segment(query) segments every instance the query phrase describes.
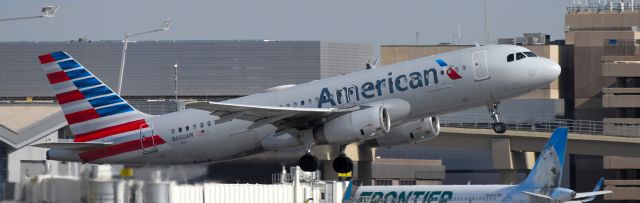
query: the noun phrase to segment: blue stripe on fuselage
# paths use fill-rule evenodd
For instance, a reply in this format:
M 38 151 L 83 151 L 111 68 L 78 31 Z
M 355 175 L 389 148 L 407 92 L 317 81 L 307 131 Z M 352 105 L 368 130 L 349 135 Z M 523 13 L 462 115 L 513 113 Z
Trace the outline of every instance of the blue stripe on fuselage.
M 436 59 L 436 61 L 440 67 L 446 67 L 449 65 L 442 59 Z

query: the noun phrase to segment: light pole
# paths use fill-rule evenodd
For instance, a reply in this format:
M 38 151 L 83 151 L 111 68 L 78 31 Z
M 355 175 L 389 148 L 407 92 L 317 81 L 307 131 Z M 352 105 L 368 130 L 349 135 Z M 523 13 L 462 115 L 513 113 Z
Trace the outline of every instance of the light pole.
M 175 70 L 174 88 L 175 101 L 177 102 L 178 100 L 178 66 L 177 62 L 174 66 Z
M 37 16 L 22 17 L 12 18 L 0 19 L 0 22 L 3 21 L 22 20 L 27 19 L 41 18 L 48 17 L 54 17 L 55 12 L 57 11 L 59 7 L 57 6 L 46 6 L 41 9 L 41 15 Z
M 172 21 L 170 18 L 169 18 L 162 23 L 162 27 L 158 29 L 143 32 L 130 34 L 131 33 L 125 33 L 122 55 L 121 60 L 121 64 L 120 68 L 118 84 L 117 93 L 121 94 L 122 85 L 124 68 L 125 64 L 126 54 L 127 47 L 129 38 L 140 35 L 157 32 L 169 30 L 169 27 Z

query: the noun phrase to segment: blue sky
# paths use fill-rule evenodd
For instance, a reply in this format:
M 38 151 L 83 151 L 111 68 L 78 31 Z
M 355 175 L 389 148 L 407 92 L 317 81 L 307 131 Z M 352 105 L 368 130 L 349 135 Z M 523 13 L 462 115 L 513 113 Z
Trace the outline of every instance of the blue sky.
M 55 1 L 4 1 L 0 9 L 0 18 L 5 18 L 38 15 L 40 6 L 57 5 L 61 7 L 55 18 L 0 22 L 0 41 L 50 41 L 73 40 L 83 36 L 91 40 L 121 40 L 125 32 L 139 32 L 159 27 L 163 20 L 170 17 L 174 20 L 170 31 L 140 36 L 137 40 L 233 40 L 256 39 L 292 40 L 321 40 L 345 42 L 361 42 L 375 44 L 415 44 L 416 31 L 420 33 L 420 44 L 433 44 L 443 42 L 451 42 L 459 24 L 462 28 L 462 43 L 472 45 L 474 41 L 483 42 L 484 5 L 482 0 L 401 0 L 397 1 L 379 0 L 248 0 L 211 1 L 121 0 L 99 1 L 77 0 Z M 563 39 L 564 14 L 571 1 L 565 0 L 488 0 L 488 25 L 491 39 L 520 36 L 525 32 L 543 32 L 551 34 L 552 39 Z

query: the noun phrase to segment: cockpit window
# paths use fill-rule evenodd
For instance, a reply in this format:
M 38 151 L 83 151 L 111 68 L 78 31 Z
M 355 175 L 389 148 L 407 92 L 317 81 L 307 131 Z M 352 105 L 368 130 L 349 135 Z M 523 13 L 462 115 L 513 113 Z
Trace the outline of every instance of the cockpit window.
M 514 54 L 509 54 L 507 57 L 507 62 L 510 62 L 514 60 Z
M 517 54 L 516 52 L 516 60 L 520 60 L 521 59 L 526 58 L 524 54 L 522 52 L 518 52 Z
M 537 55 L 535 53 L 531 52 L 524 52 L 524 54 L 528 57 L 536 57 Z

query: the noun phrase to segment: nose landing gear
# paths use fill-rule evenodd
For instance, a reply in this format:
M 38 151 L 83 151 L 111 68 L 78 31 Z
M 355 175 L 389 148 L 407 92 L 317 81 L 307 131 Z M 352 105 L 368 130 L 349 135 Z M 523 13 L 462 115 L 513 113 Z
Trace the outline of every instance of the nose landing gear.
M 491 114 L 491 118 L 496 122 L 491 125 L 495 133 L 501 134 L 505 133 L 507 130 L 507 125 L 502 122 L 500 122 L 498 108 L 499 102 L 497 101 L 492 100 L 487 106 L 488 108 L 488 110 Z

